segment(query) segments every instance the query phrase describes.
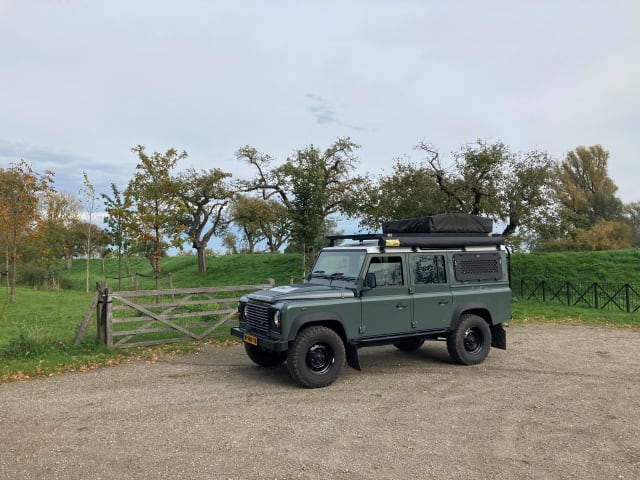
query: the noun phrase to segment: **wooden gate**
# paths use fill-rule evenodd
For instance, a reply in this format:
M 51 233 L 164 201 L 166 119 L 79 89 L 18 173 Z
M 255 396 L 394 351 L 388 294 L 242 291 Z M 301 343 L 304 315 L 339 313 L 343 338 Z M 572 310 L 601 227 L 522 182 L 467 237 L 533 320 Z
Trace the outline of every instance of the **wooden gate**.
M 94 302 L 77 333 L 75 343 L 79 344 L 85 334 L 88 322 L 94 308 L 97 314 L 97 330 L 100 341 L 110 348 L 117 348 L 155 345 L 192 339 L 201 340 L 208 337 L 229 335 L 229 324 L 237 321 L 237 301 L 243 293 L 273 287 L 269 284 L 140 291 L 112 291 L 100 283 Z

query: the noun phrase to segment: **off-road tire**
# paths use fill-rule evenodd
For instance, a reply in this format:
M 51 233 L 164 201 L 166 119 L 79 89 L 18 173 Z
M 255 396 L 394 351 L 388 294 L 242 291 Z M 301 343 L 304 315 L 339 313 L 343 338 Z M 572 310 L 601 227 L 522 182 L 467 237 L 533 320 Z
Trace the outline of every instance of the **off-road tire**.
M 402 351 L 413 351 L 418 350 L 424 343 L 424 339 L 413 338 L 412 339 L 408 339 L 401 342 L 394 343 L 393 345 L 398 349 Z
M 456 325 L 447 338 L 447 349 L 450 356 L 454 362 L 464 365 L 480 364 L 488 355 L 491 345 L 491 333 L 490 328 L 486 321 L 478 315 L 472 314 L 464 314 L 459 319 Z
M 255 346 L 244 342 L 245 351 L 248 357 L 255 363 L 264 367 L 274 367 L 280 365 L 286 361 L 287 357 L 286 352 L 276 352 L 265 350 L 258 346 Z
M 287 354 L 287 365 L 292 378 L 301 385 L 308 388 L 316 388 L 328 386 L 335 381 L 342 371 L 345 361 L 345 349 L 341 337 L 334 331 L 329 328 L 321 326 L 312 326 L 299 332 Z

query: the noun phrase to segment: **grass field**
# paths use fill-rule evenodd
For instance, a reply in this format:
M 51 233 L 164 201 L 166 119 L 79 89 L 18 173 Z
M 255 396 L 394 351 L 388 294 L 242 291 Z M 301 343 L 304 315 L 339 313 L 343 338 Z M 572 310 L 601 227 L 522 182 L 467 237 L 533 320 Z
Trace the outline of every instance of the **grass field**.
M 593 282 L 606 283 L 619 283 L 640 284 L 640 248 L 614 251 L 536 253 L 524 254 L 515 254 L 511 256 L 511 274 L 514 281 L 522 279 L 531 282 L 536 282 L 544 280 L 551 281 L 557 280 L 578 283 L 589 283 Z
M 86 339 L 78 348 L 73 346 L 75 333 L 92 301 L 94 292 L 85 293 L 85 262 L 77 260 L 71 270 L 61 269 L 58 274 L 61 284 L 70 285 L 70 290 L 45 291 L 21 285 L 16 292 L 16 303 L 10 306 L 6 295 L 0 295 L 0 382 L 16 378 L 50 375 L 63 371 L 93 368 L 101 365 L 117 363 L 141 357 L 153 360 L 159 352 L 182 352 L 197 348 L 197 343 L 181 343 L 155 348 L 138 348 L 111 351 L 98 344 L 94 316 L 90 321 Z M 293 254 L 256 254 L 209 258 L 207 274 L 197 273 L 196 257 L 173 257 L 163 259 L 162 289 L 169 286 L 167 273 L 171 273 L 173 286 L 177 288 L 265 283 L 267 279 L 273 278 L 277 285 L 288 284 L 291 277 L 300 282 L 300 256 Z M 513 276 L 530 276 L 534 278 L 560 278 L 572 281 L 599 281 L 640 283 L 640 271 L 637 267 L 640 255 L 636 250 L 616 252 L 591 252 L 587 253 L 514 255 L 512 259 Z M 516 298 L 513 305 L 513 322 L 556 322 L 640 328 L 640 314 L 632 314 L 520 301 Z M 90 285 L 94 286 L 97 281 L 106 280 L 112 289 L 118 287 L 118 269 L 116 260 L 108 260 L 103 273 L 100 260 L 92 260 Z M 131 259 L 131 270 L 140 274 L 138 278 L 140 289 L 152 289 L 155 284 L 148 262 L 143 258 Z M 122 289 L 129 289 L 133 283 L 130 279 L 123 279 Z

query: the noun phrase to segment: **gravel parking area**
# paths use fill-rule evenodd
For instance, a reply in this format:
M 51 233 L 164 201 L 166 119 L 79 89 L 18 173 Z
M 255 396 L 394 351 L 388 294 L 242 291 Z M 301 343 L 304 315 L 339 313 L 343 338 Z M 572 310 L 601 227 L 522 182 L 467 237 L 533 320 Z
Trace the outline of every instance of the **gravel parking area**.
M 427 479 L 640 479 L 640 332 L 635 330 L 548 324 L 513 324 L 507 329 L 508 351 L 493 350 L 483 365 L 463 367 L 450 363 L 444 342 L 428 342 L 417 352 L 401 352 L 390 346 L 360 350 L 361 373 L 347 367 L 336 383 L 324 389 L 309 390 L 296 387 L 284 366 L 268 370 L 251 364 L 240 345 L 228 347 L 205 346 L 199 354 L 160 357 L 156 363 L 142 361 L 90 371 L 0 385 L 0 479 L 297 479 Z

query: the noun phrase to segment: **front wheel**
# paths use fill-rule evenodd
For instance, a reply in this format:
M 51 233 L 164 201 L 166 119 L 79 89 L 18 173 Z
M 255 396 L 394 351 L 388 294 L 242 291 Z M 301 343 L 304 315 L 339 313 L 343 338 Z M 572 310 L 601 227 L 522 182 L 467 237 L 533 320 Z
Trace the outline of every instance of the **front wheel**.
M 334 331 L 324 326 L 312 326 L 300 332 L 288 351 L 287 360 L 288 369 L 293 379 L 301 385 L 310 388 L 317 388 L 329 385 L 335 381 L 342 371 L 345 360 L 345 350 L 342 338 Z
M 246 343 L 244 343 L 245 351 L 248 357 L 255 363 L 264 367 L 274 367 L 280 365 L 286 361 L 286 352 L 276 352 L 265 350 L 257 346 Z
M 478 315 L 472 314 L 464 314 L 460 318 L 456 326 L 450 333 L 447 339 L 447 347 L 450 357 L 457 363 L 464 365 L 480 364 L 487 356 L 491 346 L 491 333 L 490 328 L 486 321 Z

